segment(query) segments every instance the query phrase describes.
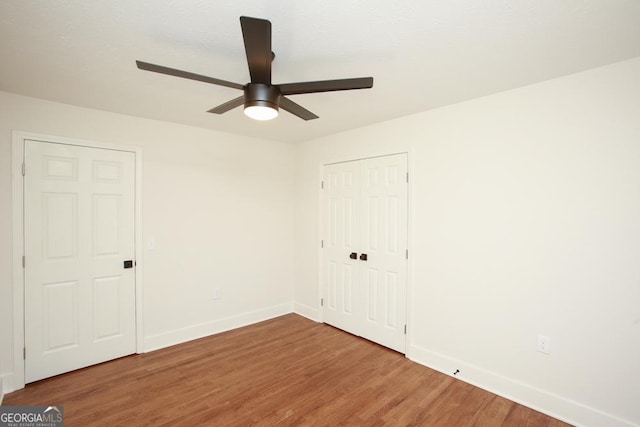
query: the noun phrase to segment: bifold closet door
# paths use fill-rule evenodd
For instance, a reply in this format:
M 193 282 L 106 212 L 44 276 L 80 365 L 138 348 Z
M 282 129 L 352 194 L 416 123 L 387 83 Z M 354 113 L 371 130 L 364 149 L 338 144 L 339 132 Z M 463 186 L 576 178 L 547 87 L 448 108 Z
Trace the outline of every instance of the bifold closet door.
M 326 323 L 404 353 L 407 297 L 407 161 L 406 154 L 400 154 L 326 165 L 324 169 L 323 210 L 323 293 L 324 297 L 323 314 Z

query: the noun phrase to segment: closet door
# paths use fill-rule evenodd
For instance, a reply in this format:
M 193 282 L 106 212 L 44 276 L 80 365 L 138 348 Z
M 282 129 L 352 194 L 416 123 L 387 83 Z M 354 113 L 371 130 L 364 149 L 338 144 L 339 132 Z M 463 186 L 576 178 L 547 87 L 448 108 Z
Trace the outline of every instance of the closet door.
M 323 252 L 324 298 L 323 312 L 325 322 L 398 351 L 405 353 L 405 335 L 407 292 L 407 154 L 399 154 L 325 166 L 323 198 L 324 246 Z
M 359 273 L 360 263 L 358 258 L 360 245 L 360 162 L 344 162 L 325 166 L 324 178 L 323 228 L 325 237 L 323 243 L 324 303 L 324 322 L 349 332 L 359 335 L 364 311 L 361 297 Z
M 361 191 L 360 242 L 361 259 L 366 254 L 366 261 L 360 260 L 360 297 L 365 304 L 360 336 L 401 352 L 405 352 L 405 335 L 407 292 L 407 162 L 405 154 L 362 160 L 360 164 L 361 174 L 360 185 Z

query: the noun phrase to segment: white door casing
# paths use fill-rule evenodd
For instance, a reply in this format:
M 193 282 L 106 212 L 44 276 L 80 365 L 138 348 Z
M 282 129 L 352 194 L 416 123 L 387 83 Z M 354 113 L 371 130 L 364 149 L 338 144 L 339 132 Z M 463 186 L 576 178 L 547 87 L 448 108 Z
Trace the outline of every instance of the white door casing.
M 124 260 L 135 260 L 135 153 L 38 141 L 25 140 L 24 215 L 24 252 L 25 256 L 24 283 L 25 382 L 30 382 L 130 354 L 136 352 L 136 307 L 135 268 L 124 269 Z
M 329 324 L 401 352 L 406 352 L 407 262 L 408 235 L 407 188 L 407 154 L 392 155 L 328 165 L 324 167 L 323 214 L 323 293 L 324 297 L 323 318 Z M 353 253 L 357 254 L 356 259 L 349 258 Z

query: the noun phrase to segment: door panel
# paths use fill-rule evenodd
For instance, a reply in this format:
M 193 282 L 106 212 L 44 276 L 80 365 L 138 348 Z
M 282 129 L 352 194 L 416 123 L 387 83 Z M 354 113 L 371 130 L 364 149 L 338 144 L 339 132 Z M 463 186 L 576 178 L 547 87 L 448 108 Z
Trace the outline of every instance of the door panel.
M 78 306 L 77 292 L 78 284 L 77 280 L 68 282 L 43 284 L 43 309 L 44 309 L 42 326 L 46 344 L 43 350 L 46 353 L 76 346 L 78 345 L 78 318 L 77 320 Z
M 359 230 L 358 221 L 360 201 L 359 192 L 360 171 L 356 164 L 337 164 L 325 167 L 325 197 L 324 228 L 327 232 L 327 238 L 324 245 L 324 254 L 323 265 L 325 285 L 325 304 L 324 317 L 327 322 L 339 328 L 350 331 L 358 330 L 358 315 L 362 311 L 357 296 L 359 283 L 358 260 L 350 258 L 350 254 L 358 251 L 359 243 Z
M 121 228 L 120 219 L 121 201 L 122 197 L 120 195 L 100 194 L 94 194 L 92 202 L 93 206 L 92 212 L 93 234 L 93 253 L 94 257 L 117 255 L 120 247 L 119 242 L 119 229 Z
M 120 337 L 124 334 L 120 322 L 121 317 L 119 311 L 123 303 L 119 295 L 123 292 L 123 281 L 121 276 L 109 277 L 95 278 L 93 281 L 93 292 L 94 298 L 93 302 L 94 314 L 94 341 Z
M 134 259 L 134 221 L 135 153 L 34 141 L 25 141 L 25 348 L 25 381 L 30 382 L 122 356 L 135 353 L 135 275 L 133 269 L 123 269 L 123 260 Z
M 44 249 L 44 258 L 50 261 L 57 259 L 69 258 L 76 258 L 77 254 L 77 194 L 69 193 L 46 193 L 42 192 L 42 209 L 43 229 L 42 242 Z
M 406 322 L 406 303 L 407 267 L 406 250 L 408 246 L 407 229 L 407 184 L 406 180 L 407 166 L 406 155 L 402 154 L 361 160 L 362 178 L 361 194 L 368 214 L 362 217 L 361 251 L 367 254 L 366 266 L 370 273 L 363 277 L 366 282 L 364 287 L 368 293 L 367 297 L 371 304 L 370 315 L 366 317 L 362 329 L 361 336 L 402 352 L 405 352 L 405 341 L 404 326 Z
M 324 166 L 325 186 L 323 196 L 325 209 L 324 220 L 324 229 L 328 237 L 323 253 L 325 292 L 328 301 L 323 310 L 325 322 L 401 352 L 405 352 L 405 341 L 407 270 L 406 248 L 408 243 L 407 232 L 407 160 L 405 154 L 400 154 Z M 357 253 L 359 257 L 355 260 L 349 258 L 351 252 Z M 349 295 L 348 305 L 346 299 L 340 299 L 341 295 Z M 366 261 L 360 257 L 366 253 Z

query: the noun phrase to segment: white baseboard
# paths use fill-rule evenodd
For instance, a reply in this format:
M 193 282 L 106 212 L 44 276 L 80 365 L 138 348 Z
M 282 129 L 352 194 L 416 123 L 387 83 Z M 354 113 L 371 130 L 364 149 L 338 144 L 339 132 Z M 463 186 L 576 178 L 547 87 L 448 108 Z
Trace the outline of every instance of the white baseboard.
M 2 402 L 5 394 L 11 393 L 16 390 L 14 386 L 13 375 L 12 373 L 7 373 L 0 375 L 0 405 Z
M 244 313 L 234 316 L 170 331 L 159 334 L 149 336 L 144 338 L 144 351 L 147 352 L 167 347 L 241 327 L 273 318 L 293 312 L 293 302 L 274 306 L 251 312 Z
M 14 377 L 14 373 L 7 373 L 0 375 L 0 394 L 6 395 L 19 389 L 15 387 Z
M 294 303 L 294 311 L 295 313 L 314 321 L 319 322 L 321 321 L 320 314 L 320 309 L 312 307 L 299 303 Z
M 453 377 L 453 373 L 459 369 L 460 371 L 455 378 L 503 397 L 573 425 L 585 427 L 596 427 L 600 426 L 617 427 L 637 427 L 637 425 L 631 422 L 580 403 L 514 380 L 447 356 L 413 345 L 409 349 L 407 356 L 410 360 Z

